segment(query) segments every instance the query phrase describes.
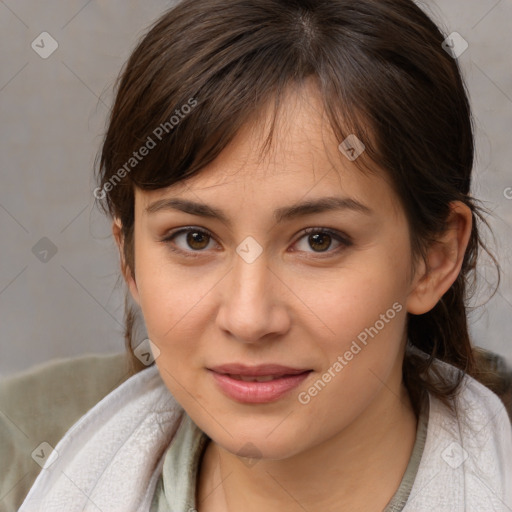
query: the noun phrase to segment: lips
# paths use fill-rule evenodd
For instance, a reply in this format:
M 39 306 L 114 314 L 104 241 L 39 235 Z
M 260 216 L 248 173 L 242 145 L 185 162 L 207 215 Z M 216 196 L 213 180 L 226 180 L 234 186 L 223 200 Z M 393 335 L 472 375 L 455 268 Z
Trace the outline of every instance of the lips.
M 306 368 L 301 368 L 303 369 L 274 364 L 266 364 L 254 366 L 249 366 L 236 363 L 226 364 L 209 368 L 209 369 L 218 373 L 236 376 L 251 377 L 269 376 L 278 377 L 288 375 L 296 375 L 310 370 Z
M 296 368 L 273 364 L 260 365 L 251 367 L 239 364 L 227 364 L 208 369 L 213 377 L 214 382 L 223 393 L 235 401 L 243 403 L 263 403 L 276 401 L 304 381 L 313 370 Z
M 227 375 L 231 378 L 236 380 L 240 380 L 246 382 L 266 382 L 278 379 L 286 375 L 287 374 L 281 375 L 270 375 L 256 376 L 242 375 L 224 374 Z

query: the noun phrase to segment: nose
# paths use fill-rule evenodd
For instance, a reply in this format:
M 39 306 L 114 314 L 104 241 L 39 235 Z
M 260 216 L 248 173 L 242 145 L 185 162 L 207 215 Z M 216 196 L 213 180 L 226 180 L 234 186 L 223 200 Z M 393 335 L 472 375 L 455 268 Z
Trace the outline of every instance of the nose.
M 283 335 L 289 330 L 291 324 L 288 309 L 285 301 L 287 289 L 273 270 L 269 267 L 267 259 L 263 254 L 250 264 L 236 254 L 232 269 L 223 281 L 221 296 L 222 301 L 218 311 L 217 320 L 217 326 L 239 342 L 252 344 L 270 340 Z

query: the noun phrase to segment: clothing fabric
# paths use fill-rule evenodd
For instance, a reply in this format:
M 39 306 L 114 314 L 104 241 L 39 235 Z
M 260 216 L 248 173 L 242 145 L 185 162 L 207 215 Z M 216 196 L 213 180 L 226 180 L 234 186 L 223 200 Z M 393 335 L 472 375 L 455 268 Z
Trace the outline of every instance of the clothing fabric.
M 157 368 L 153 366 L 133 376 L 98 403 L 70 429 L 56 446 L 57 457 L 39 474 L 19 512 L 96 511 L 134 510 L 148 512 L 156 505 L 169 503 L 168 497 L 181 494 L 190 497 L 190 487 L 184 489 L 172 461 L 182 443 L 190 435 L 188 445 L 196 455 L 202 436 L 186 427 L 184 412 L 161 380 Z M 512 427 L 504 406 L 495 394 L 469 376 L 465 376 L 453 412 L 429 393 L 428 425 L 423 452 L 408 498 L 402 510 L 408 512 L 506 511 L 512 509 Z M 457 369 L 440 361 L 435 361 L 440 371 L 453 375 Z M 165 500 L 155 496 L 160 480 L 165 486 Z M 181 423 L 184 437 L 175 436 Z M 198 460 L 185 455 L 185 461 Z

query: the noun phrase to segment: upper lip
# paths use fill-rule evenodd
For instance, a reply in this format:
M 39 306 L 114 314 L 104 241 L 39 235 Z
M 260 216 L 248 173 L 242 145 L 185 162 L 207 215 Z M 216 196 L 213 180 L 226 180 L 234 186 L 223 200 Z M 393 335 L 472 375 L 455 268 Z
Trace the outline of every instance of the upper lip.
M 301 369 L 274 364 L 265 364 L 254 366 L 249 366 L 237 363 L 231 363 L 208 368 L 209 369 L 218 373 L 225 374 L 248 376 L 266 376 L 293 375 L 303 373 L 311 370 L 302 368 Z

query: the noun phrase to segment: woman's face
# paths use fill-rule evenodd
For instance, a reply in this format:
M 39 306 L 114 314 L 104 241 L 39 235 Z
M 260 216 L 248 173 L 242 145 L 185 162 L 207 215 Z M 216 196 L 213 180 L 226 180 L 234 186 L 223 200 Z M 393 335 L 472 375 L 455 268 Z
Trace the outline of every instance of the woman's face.
M 234 454 L 282 459 L 307 450 L 356 425 L 370 425 L 403 390 L 401 376 L 406 314 L 412 287 L 410 242 L 406 218 L 390 185 L 380 175 L 366 176 L 340 151 L 323 112 L 315 89 L 306 87 L 302 96 L 290 91 L 276 127 L 275 144 L 263 160 L 258 158 L 260 145 L 266 134 L 261 125 L 248 125 L 222 153 L 197 176 L 163 190 L 135 192 L 135 282 L 129 282 L 132 295 L 142 308 L 149 338 L 160 350 L 156 363 L 165 384 L 195 422 L 216 443 Z M 239 377 L 243 370 L 217 367 L 232 364 L 245 365 L 245 372 L 254 376 L 258 365 L 282 365 L 285 369 L 259 368 L 269 382 L 244 382 Z M 296 377 L 281 377 L 294 369 Z

